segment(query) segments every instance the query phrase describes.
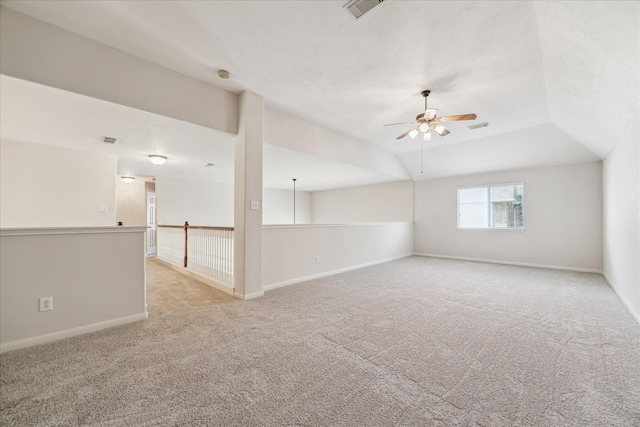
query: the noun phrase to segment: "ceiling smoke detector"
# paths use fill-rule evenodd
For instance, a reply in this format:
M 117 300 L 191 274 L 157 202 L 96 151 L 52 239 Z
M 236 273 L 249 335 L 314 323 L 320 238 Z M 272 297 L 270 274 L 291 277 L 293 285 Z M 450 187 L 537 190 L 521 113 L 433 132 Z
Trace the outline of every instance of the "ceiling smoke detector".
M 376 6 L 385 0 L 351 0 L 346 4 L 342 7 L 346 8 L 358 19 L 368 12 Z
M 117 142 L 117 138 L 111 137 L 106 137 L 106 136 L 102 138 L 102 142 L 105 143 L 110 144 L 114 144 Z

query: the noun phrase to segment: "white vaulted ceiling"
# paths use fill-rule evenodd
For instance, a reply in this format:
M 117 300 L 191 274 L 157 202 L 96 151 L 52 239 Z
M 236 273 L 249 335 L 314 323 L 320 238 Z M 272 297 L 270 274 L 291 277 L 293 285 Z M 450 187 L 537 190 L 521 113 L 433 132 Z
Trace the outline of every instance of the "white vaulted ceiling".
M 248 90 L 263 96 L 268 106 L 396 156 L 413 180 L 499 170 L 589 161 L 605 158 L 629 118 L 638 113 L 639 91 L 640 9 L 638 1 L 565 1 L 545 2 L 515 1 L 412 1 L 386 0 L 357 21 L 338 1 L 1 1 L 4 6 L 197 79 L 236 93 Z M 309 190 L 388 181 L 398 178 L 363 169 L 361 164 L 323 159 L 310 160 L 313 150 L 287 150 L 274 141 L 266 141 L 275 146 L 265 149 L 265 184 L 289 188 L 288 174 L 301 166 L 314 184 Z M 439 109 L 439 115 L 477 113 L 477 121 L 449 123 L 450 135 L 421 144 L 418 139 L 394 139 L 409 126 L 382 127 L 389 123 L 412 121 L 423 108 L 422 89 L 430 89 L 429 106 Z M 203 129 L 177 121 L 138 118 L 131 112 L 129 129 L 113 129 L 143 145 L 158 141 L 170 151 L 177 132 L 182 141 L 209 138 Z M 29 126 L 30 135 L 17 135 L 20 130 L 8 127 L 3 110 L 3 137 L 9 133 L 12 139 L 37 141 L 39 135 L 56 127 L 37 130 L 40 121 L 3 96 L 3 108 L 13 108 L 11 119 Z M 119 163 L 135 169 L 135 153 L 119 152 Z M 186 163 L 203 157 L 196 147 L 183 153 Z M 215 73 L 222 68 L 231 71 L 231 79 L 223 81 Z M 91 114 L 92 107 L 68 113 L 81 117 Z M 487 127 L 469 131 L 468 124 L 489 122 Z M 231 136 L 217 136 L 222 146 L 231 144 Z M 219 164 L 232 161 L 222 147 Z M 163 124 L 150 126 L 148 120 L 160 120 Z M 420 173 L 419 161 L 422 154 L 424 174 Z M 87 128 L 77 138 L 89 138 Z M 3 78 L 3 86 L 17 82 Z M 88 117 L 84 124 L 97 121 Z

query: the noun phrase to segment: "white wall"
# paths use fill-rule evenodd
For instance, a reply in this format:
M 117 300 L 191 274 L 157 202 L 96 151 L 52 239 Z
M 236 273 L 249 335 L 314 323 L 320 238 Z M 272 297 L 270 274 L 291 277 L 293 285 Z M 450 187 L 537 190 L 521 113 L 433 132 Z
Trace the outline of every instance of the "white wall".
M 234 198 L 233 185 L 229 184 L 164 177 L 157 177 L 156 182 L 157 206 L 157 220 L 159 225 L 183 225 L 186 220 L 192 225 L 209 226 L 234 226 L 234 219 L 233 202 Z
M 370 171 L 374 171 L 388 178 L 387 180 L 404 180 L 409 179 L 409 175 L 395 155 L 323 127 L 269 107 L 264 108 L 264 141 L 267 143 L 314 155 L 323 158 L 361 167 Z
M 46 145 L 25 143 L 2 140 L 0 144 L 0 228 L 33 227 L 93 226 L 115 226 L 116 220 L 116 157 L 88 151 L 75 150 Z M 99 212 L 99 205 L 106 205 L 109 212 L 103 213 Z
M 413 181 L 401 181 L 397 182 L 333 190 L 319 191 L 312 193 L 311 200 L 313 224 L 327 224 L 361 222 L 413 222 Z
M 121 222 L 125 226 L 146 226 L 146 185 L 145 181 L 138 179 L 129 184 L 124 183 L 119 176 L 116 182 L 116 221 Z
M 57 229 L 0 230 L 0 352 L 46 342 L 146 318 L 145 287 L 144 227 L 113 227 L 105 228 L 55 228 Z M 39 312 L 39 301 L 40 297 L 53 297 L 53 311 Z
M 616 144 L 604 160 L 603 165 L 603 243 L 604 274 L 609 283 L 636 319 L 640 323 L 640 152 L 639 145 L 640 135 L 638 114 L 626 126 Z
M 232 184 L 162 177 L 157 177 L 156 188 L 158 208 L 158 225 L 182 225 L 186 220 L 192 225 L 223 226 L 234 226 L 234 213 L 233 209 L 234 191 Z M 271 189 L 263 188 L 263 224 L 291 224 L 293 220 L 293 192 L 288 190 Z M 309 223 L 311 216 L 311 197 L 309 192 L 296 191 L 296 223 Z
M 0 70 L 2 74 L 81 94 L 230 133 L 236 133 L 238 125 L 238 96 L 232 93 L 103 44 L 9 9 L 2 6 L 0 16 L 0 48 L 2 55 Z
M 415 253 L 464 258 L 596 271 L 602 271 L 602 186 L 601 161 L 570 165 L 490 173 L 419 182 L 414 182 Z M 525 230 L 457 230 L 457 186 L 525 182 Z
M 263 188 L 263 224 L 293 224 L 294 207 L 293 194 L 292 190 L 275 189 Z M 311 223 L 311 198 L 312 193 L 301 191 L 296 191 L 295 198 L 295 224 L 306 224 Z
M 375 224 L 341 225 L 314 225 L 264 226 L 263 231 L 263 285 L 265 290 L 303 281 L 411 255 L 413 251 L 413 223 L 380 223 Z M 317 263 L 315 256 L 320 257 Z

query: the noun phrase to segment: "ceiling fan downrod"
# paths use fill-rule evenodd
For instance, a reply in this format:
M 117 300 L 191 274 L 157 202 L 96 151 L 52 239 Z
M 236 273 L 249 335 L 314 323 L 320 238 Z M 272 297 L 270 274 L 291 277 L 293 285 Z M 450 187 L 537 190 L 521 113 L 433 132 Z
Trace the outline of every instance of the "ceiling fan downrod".
M 425 112 L 427 109 L 427 98 L 429 95 L 431 91 L 429 90 L 424 90 L 421 92 L 425 100 Z

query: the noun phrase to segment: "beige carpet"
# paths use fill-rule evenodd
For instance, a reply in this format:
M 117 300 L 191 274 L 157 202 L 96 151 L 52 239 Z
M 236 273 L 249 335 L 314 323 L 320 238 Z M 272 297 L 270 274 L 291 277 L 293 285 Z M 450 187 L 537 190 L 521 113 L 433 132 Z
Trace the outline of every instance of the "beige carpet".
M 0 424 L 6 426 L 98 425 L 103 426 L 201 425 L 222 426 L 421 426 L 442 425 L 531 426 L 640 426 L 640 328 L 600 275 L 413 257 L 268 292 L 264 298 L 246 302 L 234 299 L 150 260 L 148 264 L 149 320 L 10 353 L 0 356 Z

